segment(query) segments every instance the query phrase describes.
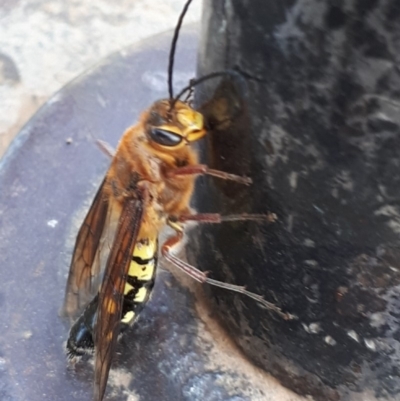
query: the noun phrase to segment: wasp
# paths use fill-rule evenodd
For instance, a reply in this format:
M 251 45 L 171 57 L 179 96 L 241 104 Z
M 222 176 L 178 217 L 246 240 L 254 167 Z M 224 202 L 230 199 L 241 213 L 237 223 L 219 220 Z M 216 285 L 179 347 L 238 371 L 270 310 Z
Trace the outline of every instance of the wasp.
M 200 175 L 209 175 L 247 185 L 252 181 L 247 178 L 211 169 L 199 163 L 198 156 L 192 145 L 206 135 L 207 131 L 203 115 L 191 107 L 187 101 L 180 100 L 184 94 L 203 81 L 221 75 L 217 72 L 193 81 L 174 98 L 172 84 L 173 59 L 179 30 L 191 0 L 188 0 L 180 16 L 171 46 L 168 74 L 169 98 L 157 101 L 141 115 L 138 123 L 126 130 L 113 156 L 110 166 L 78 233 L 73 253 L 65 295 L 64 314 L 73 318 L 83 309 L 82 313 L 72 326 L 66 346 L 68 355 L 72 360 L 94 351 L 94 401 L 103 400 L 112 359 L 120 331 L 134 322 L 150 295 L 154 284 L 159 248 L 163 257 L 197 281 L 221 287 L 247 295 L 286 318 L 292 317 L 282 312 L 278 307 L 264 300 L 262 296 L 247 291 L 244 287 L 213 280 L 203 272 L 174 255 L 173 249 L 183 241 L 185 223 L 189 221 L 216 223 L 226 220 L 268 220 L 271 216 L 257 215 L 221 216 L 217 214 L 193 214 L 190 205 L 196 177 Z M 164 226 L 170 226 L 176 232 L 159 247 L 158 235 Z

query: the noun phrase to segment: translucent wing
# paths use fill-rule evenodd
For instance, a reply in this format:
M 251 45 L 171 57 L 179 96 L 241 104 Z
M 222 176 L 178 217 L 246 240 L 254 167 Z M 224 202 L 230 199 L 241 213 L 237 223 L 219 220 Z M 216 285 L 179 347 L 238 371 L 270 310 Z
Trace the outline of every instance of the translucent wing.
M 96 293 L 98 289 L 93 288 L 92 278 L 98 274 L 100 270 L 100 259 L 98 256 L 100 245 L 107 219 L 109 208 L 109 201 L 104 189 L 106 180 L 104 180 L 100 187 L 79 231 L 75 245 L 67 283 L 64 305 L 64 314 L 70 317 L 74 317 L 79 310 L 90 300 L 90 296 Z
M 98 313 L 94 339 L 95 341 L 95 364 L 94 401 L 101 401 L 105 391 L 111 363 L 117 341 L 119 324 L 121 319 L 124 291 L 125 285 L 133 251 L 142 220 L 144 207 L 143 198 L 143 193 L 138 189 L 136 199 L 128 198 L 124 202 L 116 230 L 115 238 L 109 253 L 99 297 Z M 115 201 L 110 201 L 110 208 Z

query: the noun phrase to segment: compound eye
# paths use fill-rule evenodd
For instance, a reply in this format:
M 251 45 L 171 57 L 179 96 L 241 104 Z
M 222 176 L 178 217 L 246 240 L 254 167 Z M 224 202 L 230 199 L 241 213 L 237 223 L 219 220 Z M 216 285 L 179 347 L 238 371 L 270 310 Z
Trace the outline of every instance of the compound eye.
M 165 146 L 175 146 L 181 143 L 183 139 L 181 136 L 170 131 L 165 130 L 157 128 L 152 128 L 150 131 L 150 138 L 155 142 L 158 144 Z

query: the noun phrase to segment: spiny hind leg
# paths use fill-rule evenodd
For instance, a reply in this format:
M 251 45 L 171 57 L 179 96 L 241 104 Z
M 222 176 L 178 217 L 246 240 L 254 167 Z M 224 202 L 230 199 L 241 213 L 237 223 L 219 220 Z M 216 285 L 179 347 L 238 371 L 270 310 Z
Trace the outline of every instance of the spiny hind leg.
M 172 249 L 182 241 L 183 237 L 183 233 L 182 228 L 179 229 L 178 223 L 172 223 L 169 225 L 176 230 L 176 235 L 169 237 L 164 243 L 161 248 L 161 252 L 164 257 L 175 266 L 200 283 L 207 283 L 214 286 L 240 293 L 253 299 L 266 308 L 276 313 L 284 319 L 289 321 L 295 317 L 288 313 L 283 312 L 279 307 L 274 304 L 267 301 L 260 295 L 247 291 L 244 286 L 240 286 L 223 282 L 209 278 L 206 273 L 201 271 L 195 267 L 179 259 L 172 253 Z
M 247 214 L 247 213 L 222 216 L 221 214 L 217 213 L 200 213 L 198 214 L 184 214 L 177 217 L 170 217 L 170 222 L 177 222 L 182 223 L 190 221 L 194 221 L 199 223 L 214 224 L 218 224 L 223 222 L 242 221 L 251 221 L 272 223 L 276 221 L 277 217 L 275 213 L 261 214 Z

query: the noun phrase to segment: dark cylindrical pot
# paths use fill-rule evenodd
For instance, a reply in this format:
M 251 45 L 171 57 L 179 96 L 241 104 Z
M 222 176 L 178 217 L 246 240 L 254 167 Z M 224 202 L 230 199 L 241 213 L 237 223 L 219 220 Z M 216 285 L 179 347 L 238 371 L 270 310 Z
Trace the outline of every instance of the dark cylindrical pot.
M 400 332 L 399 328 L 400 258 L 400 72 L 400 6 L 396 0 L 338 0 L 239 0 L 219 1 L 205 0 L 199 64 L 199 76 L 218 70 L 235 69 L 247 80 L 247 94 L 240 79 L 231 78 L 223 84 L 211 80 L 198 93 L 197 103 L 209 102 L 203 108 L 211 128 L 207 155 L 209 164 L 214 168 L 250 176 L 254 182 L 251 187 L 208 178 L 199 185 L 198 210 L 228 214 L 244 212 L 277 214 L 277 222 L 270 224 L 239 222 L 198 228 L 194 256 L 197 265 L 212 272 L 213 278 L 246 285 L 249 290 L 264 294 L 269 301 L 298 316 L 297 321 L 285 321 L 275 314 L 260 308 L 254 301 L 219 289 L 212 289 L 221 317 L 240 346 L 255 363 L 273 374 L 284 384 L 299 393 L 311 395 L 317 400 L 369 399 L 384 397 L 400 400 Z

